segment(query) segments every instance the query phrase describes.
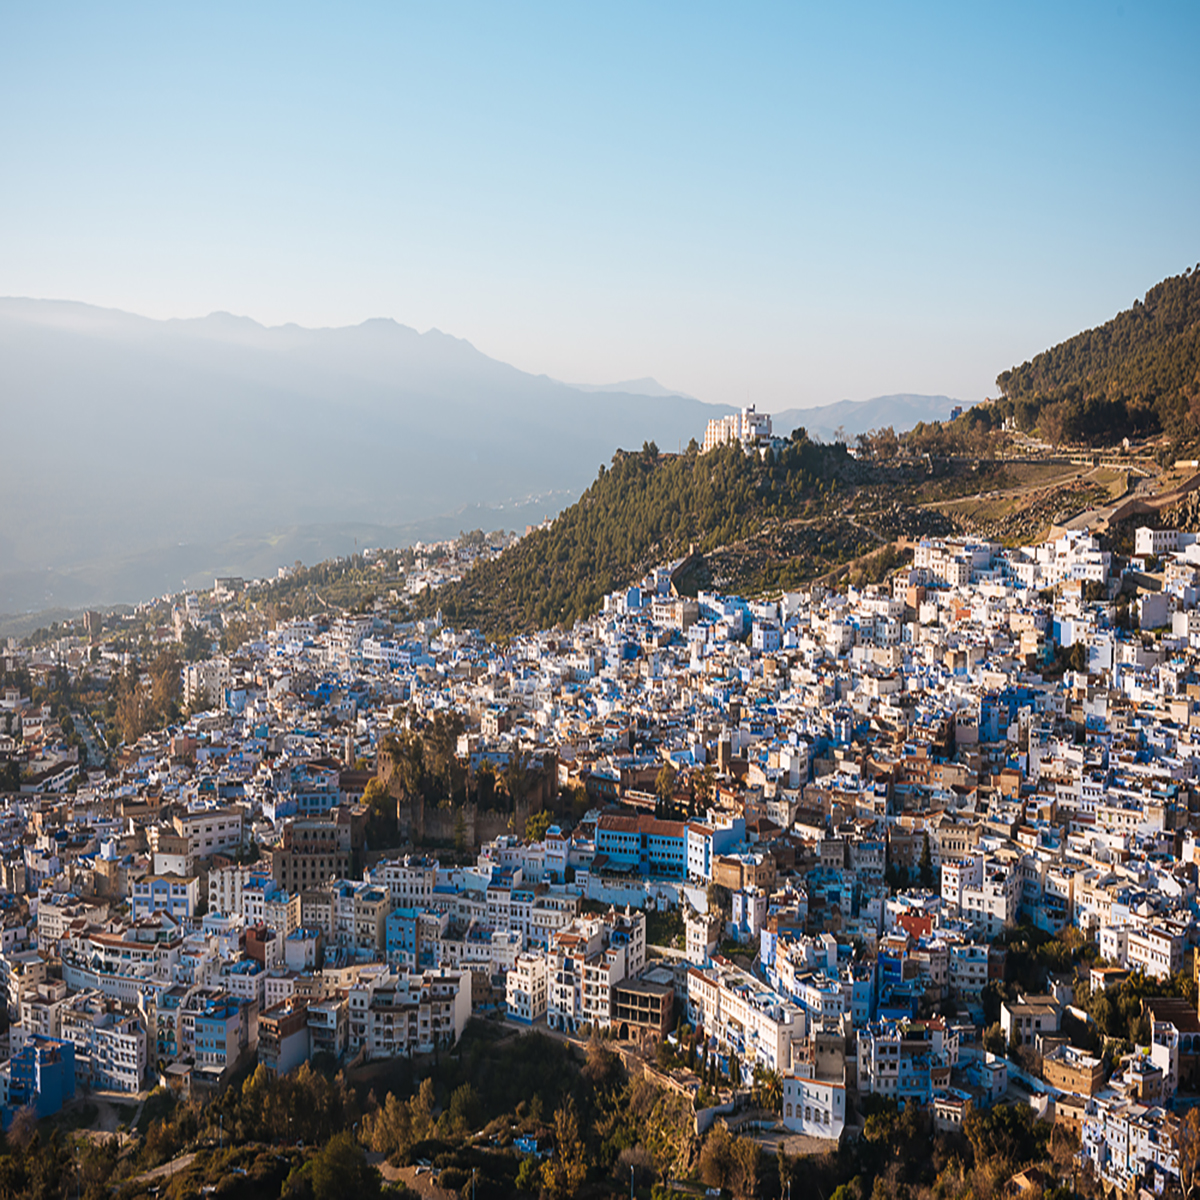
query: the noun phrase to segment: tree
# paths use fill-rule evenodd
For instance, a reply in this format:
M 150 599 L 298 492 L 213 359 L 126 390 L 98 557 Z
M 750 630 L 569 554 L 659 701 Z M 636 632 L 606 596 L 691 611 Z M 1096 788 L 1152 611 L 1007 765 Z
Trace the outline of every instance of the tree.
M 573 1098 L 568 1097 L 567 1101 L 555 1111 L 555 1132 L 556 1148 L 554 1158 L 542 1164 L 543 1182 L 548 1192 L 558 1200 L 565 1200 L 574 1196 L 586 1177 L 587 1163 L 585 1147 L 580 1136 L 578 1113 Z
M 432 724 L 426 731 L 424 738 L 431 773 L 441 781 L 446 799 L 452 799 L 465 786 L 465 772 L 457 756 L 458 737 L 465 731 L 465 721 L 460 713 L 439 711 L 435 714 Z
M 934 882 L 934 875 L 929 835 L 926 831 L 923 840 L 923 846 L 919 861 L 919 876 L 922 887 L 931 888 Z
M 895 457 L 899 450 L 899 439 L 891 425 L 873 431 L 868 435 L 872 453 L 875 458 L 886 460 Z
M 1200 1180 L 1200 1109 L 1190 1108 L 1179 1124 L 1175 1137 L 1175 1144 L 1178 1155 L 1180 1179 L 1185 1199 L 1190 1197 Z
M 664 804 L 670 804 L 673 800 L 677 773 L 674 767 L 669 763 L 664 763 L 657 774 L 655 781 L 655 791 Z
M 728 889 L 714 882 L 709 884 L 706 891 L 706 896 L 708 911 L 722 914 L 727 917 L 731 911 L 731 895 Z
M 137 667 L 131 663 L 125 674 L 121 676 L 117 686 L 117 705 L 116 718 L 123 740 L 128 744 L 135 743 L 148 728 L 148 707 Z
M 367 825 L 367 835 L 368 841 L 373 849 L 394 844 L 398 831 L 396 800 L 378 776 L 368 781 L 362 797 L 363 803 L 368 810 Z
M 677 1093 L 657 1089 L 643 1077 L 631 1083 L 625 1094 L 627 1101 L 625 1112 L 640 1115 L 641 1140 L 653 1157 L 661 1180 L 664 1184 L 672 1171 L 683 1170 L 690 1164 L 692 1147 L 692 1114 L 689 1102 Z
M 472 1085 L 468 1082 L 461 1085 L 452 1092 L 450 1103 L 445 1115 L 448 1128 L 452 1135 L 462 1137 L 469 1133 L 475 1126 L 479 1119 L 480 1109 L 479 1097 Z
M 7 1140 L 9 1144 L 24 1151 L 28 1150 L 37 1132 L 38 1115 L 35 1105 L 26 1105 L 17 1111 L 7 1133 Z
M 363 1122 L 364 1138 L 372 1150 L 388 1157 L 405 1152 L 413 1144 L 411 1115 L 409 1104 L 398 1099 L 393 1092 L 388 1092 L 383 1107 L 368 1115 Z
M 362 802 L 369 808 L 382 808 L 394 806 L 394 801 L 387 790 L 386 786 L 380 778 L 376 776 L 368 781 L 363 793 Z
M 1007 1051 L 1007 1045 L 1003 1029 L 998 1021 L 986 1028 L 983 1035 L 983 1044 L 986 1051 L 999 1055 L 1004 1055 Z
M 183 632 L 181 641 L 184 658 L 190 662 L 196 662 L 209 657 L 212 647 L 212 637 L 211 630 L 206 626 L 197 626 L 189 625 Z
M 1067 649 L 1063 653 L 1063 662 L 1066 669 L 1076 673 L 1082 673 L 1087 670 L 1088 662 L 1088 648 L 1086 643 L 1082 641 L 1076 641 Z
M 748 1138 L 740 1137 L 735 1139 L 732 1144 L 731 1165 L 729 1185 L 737 1200 L 749 1200 L 757 1194 L 761 1159 L 761 1150 L 758 1143 Z
M 786 1189 L 790 1186 L 795 1170 L 796 1160 L 789 1157 L 781 1140 L 777 1149 L 777 1172 L 781 1196 L 786 1195 Z
M 588 1044 L 586 1052 L 586 1061 L 581 1073 L 591 1086 L 598 1092 L 609 1092 L 620 1079 L 621 1061 L 618 1055 L 609 1049 L 599 1037 L 593 1034 Z
M 432 1135 L 434 1128 L 432 1112 L 436 1097 L 432 1078 L 426 1077 L 420 1083 L 417 1094 L 409 1101 L 409 1106 L 413 1143 L 425 1140 Z
M 782 1079 L 778 1071 L 772 1069 L 755 1067 L 755 1078 L 758 1091 L 760 1106 L 770 1109 L 777 1112 L 782 1112 Z
M 544 839 L 552 821 L 551 814 L 546 810 L 528 816 L 526 821 L 524 835 L 527 842 L 533 843 L 540 842 Z
M 1038 1152 L 1039 1144 L 1049 1133 L 1048 1128 L 1036 1126 L 1032 1109 L 1025 1105 L 1000 1105 L 982 1112 L 969 1103 L 963 1117 L 962 1130 L 972 1147 L 977 1165 L 1002 1164 L 1008 1172 L 1032 1160 Z
M 335 1135 L 325 1144 L 312 1161 L 313 1200 L 341 1200 L 346 1196 L 377 1196 L 379 1189 L 379 1173 L 367 1164 L 364 1149 L 350 1132 L 344 1131 Z
M 489 760 L 483 758 L 475 772 L 475 790 L 477 803 L 484 808 L 490 808 L 495 798 L 497 778 L 495 770 Z
M 502 777 L 513 810 L 526 799 L 534 779 L 534 773 L 531 769 L 529 754 L 517 745 L 510 754 L 508 760 L 503 769 Z
M 984 1014 L 985 1024 L 991 1024 L 999 1021 L 1001 1005 L 1009 996 L 1002 980 L 992 979 L 983 987 L 981 994 L 981 1002 Z
M 540 1190 L 542 1179 L 541 1166 L 532 1154 L 522 1159 L 516 1175 L 515 1182 L 517 1188 L 524 1191 L 536 1192 Z
M 724 1188 L 728 1186 L 733 1166 L 733 1141 L 724 1120 L 717 1120 L 705 1140 L 701 1152 L 699 1166 L 700 1178 L 707 1187 Z

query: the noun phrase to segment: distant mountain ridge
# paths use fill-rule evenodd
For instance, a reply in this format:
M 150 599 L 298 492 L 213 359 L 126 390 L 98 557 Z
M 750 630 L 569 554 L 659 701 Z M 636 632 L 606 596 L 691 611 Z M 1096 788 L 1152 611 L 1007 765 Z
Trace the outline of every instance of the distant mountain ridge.
M 832 443 L 840 429 L 850 439 L 869 430 L 890 426 L 898 433 L 914 428 L 919 422 L 946 421 L 955 407 L 971 407 L 962 401 L 940 395 L 896 394 L 877 397 L 863 401 L 844 400 L 823 406 L 789 409 L 772 415 L 773 430 L 780 436 L 788 436 L 794 429 L 803 427 L 810 437 Z
M 0 386 L 8 458 L 0 478 L 0 507 L 10 518 L 0 530 L 0 611 L 124 602 L 211 582 L 193 571 L 253 574 L 277 544 L 280 564 L 292 562 L 291 548 L 302 543 L 334 555 L 353 549 L 349 528 L 407 529 L 412 537 L 442 536 L 463 511 L 496 513 L 493 527 L 517 528 L 551 514 L 583 490 L 617 445 L 653 440 L 667 447 L 702 436 L 708 418 L 733 410 L 672 394 L 652 399 L 624 392 L 583 392 L 491 359 L 466 341 L 432 329 L 425 334 L 384 318 L 340 328 L 269 327 L 224 312 L 197 319 L 160 321 L 72 302 L 0 298 Z M 185 562 L 178 551 L 183 545 L 205 549 Z
M 572 383 L 566 385 L 586 393 L 606 392 L 638 395 L 650 397 L 663 397 L 676 396 L 688 399 L 697 399 L 685 392 L 665 388 L 651 377 L 600 385 Z

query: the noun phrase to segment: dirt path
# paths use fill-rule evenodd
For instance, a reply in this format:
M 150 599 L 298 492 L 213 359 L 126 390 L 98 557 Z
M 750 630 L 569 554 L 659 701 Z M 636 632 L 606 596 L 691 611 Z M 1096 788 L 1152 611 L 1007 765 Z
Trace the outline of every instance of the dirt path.
M 158 1167 L 133 1177 L 123 1182 L 123 1186 L 130 1184 L 140 1184 L 156 1179 L 171 1175 L 190 1166 L 197 1156 L 196 1152 L 189 1152 L 178 1157 L 173 1160 Z
M 405 1167 L 395 1167 L 388 1163 L 383 1155 L 370 1151 L 367 1155 L 368 1162 L 378 1168 L 384 1180 L 390 1184 L 400 1183 L 416 1191 L 426 1200 L 458 1200 L 458 1192 L 442 1188 L 435 1183 L 436 1171 L 413 1166 Z

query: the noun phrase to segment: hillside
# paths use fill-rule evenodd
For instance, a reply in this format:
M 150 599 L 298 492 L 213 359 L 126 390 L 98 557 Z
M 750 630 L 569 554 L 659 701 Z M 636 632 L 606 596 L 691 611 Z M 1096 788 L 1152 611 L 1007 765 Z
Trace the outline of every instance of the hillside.
M 1010 416 L 1022 430 L 1039 432 L 1048 441 L 1110 444 L 1122 438 L 1166 434 L 1177 447 L 1200 437 L 1200 267 L 1183 272 L 1152 287 L 1144 298 L 1103 325 L 1081 333 L 997 376 L 1002 399 L 987 407 L 997 423 Z
M 422 612 L 440 608 L 451 623 L 481 628 L 491 636 L 523 632 L 573 621 L 597 611 L 604 594 L 637 579 L 650 566 L 687 553 L 690 544 L 702 552 L 745 539 L 771 521 L 823 516 L 827 498 L 843 486 L 843 477 L 855 469 L 844 446 L 823 446 L 801 437 L 768 463 L 733 446 L 700 455 L 694 445 L 683 455 L 660 455 L 652 443 L 635 453 L 618 452 L 576 504 L 565 510 L 550 527 L 535 531 L 494 561 L 477 566 L 459 583 L 443 588 L 421 600 Z M 813 570 L 827 558 L 832 563 L 845 558 L 833 541 L 806 547 Z

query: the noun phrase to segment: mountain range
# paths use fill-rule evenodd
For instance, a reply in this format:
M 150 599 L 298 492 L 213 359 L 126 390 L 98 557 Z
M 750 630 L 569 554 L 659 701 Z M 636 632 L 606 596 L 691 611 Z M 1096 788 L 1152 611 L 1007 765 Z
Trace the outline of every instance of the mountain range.
M 684 392 L 666 388 L 650 376 L 637 379 L 599 385 L 574 383 L 566 385 L 586 393 L 604 392 L 629 394 L 652 397 L 678 396 L 689 399 L 696 399 Z
M 522 528 L 572 501 L 617 447 L 653 440 L 667 448 L 702 432 L 710 415 L 731 410 L 668 394 L 648 403 L 628 392 L 583 392 L 491 359 L 463 340 L 433 330 L 423 334 L 386 319 L 335 329 L 270 328 L 223 313 L 196 320 L 159 321 L 73 303 L 0 299 L 0 392 L 8 453 L 0 481 L 0 506 L 9 518 L 0 532 L 0 611 L 134 600 L 187 586 L 210 586 L 213 573 L 262 574 L 299 557 L 312 561 L 359 546 L 452 535 L 462 528 Z
M 788 409 L 772 415 L 773 429 L 779 436 L 787 436 L 795 429 L 803 427 L 811 438 L 831 443 L 841 434 L 850 439 L 869 430 L 891 425 L 897 433 L 911 429 L 919 423 L 946 420 L 955 407 L 967 407 L 963 402 L 949 397 L 912 394 L 894 394 L 863 401 L 844 400 L 818 407 Z

